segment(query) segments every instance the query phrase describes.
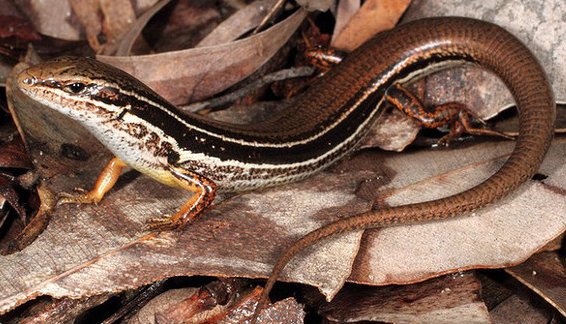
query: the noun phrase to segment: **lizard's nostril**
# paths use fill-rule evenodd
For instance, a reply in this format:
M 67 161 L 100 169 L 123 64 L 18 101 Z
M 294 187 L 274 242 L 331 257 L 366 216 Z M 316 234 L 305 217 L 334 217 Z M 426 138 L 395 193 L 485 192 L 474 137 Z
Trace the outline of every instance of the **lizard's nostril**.
M 19 75 L 17 79 L 19 84 L 28 85 L 33 85 L 37 83 L 37 78 L 32 74 L 28 73 L 28 71 L 26 70 L 22 72 Z

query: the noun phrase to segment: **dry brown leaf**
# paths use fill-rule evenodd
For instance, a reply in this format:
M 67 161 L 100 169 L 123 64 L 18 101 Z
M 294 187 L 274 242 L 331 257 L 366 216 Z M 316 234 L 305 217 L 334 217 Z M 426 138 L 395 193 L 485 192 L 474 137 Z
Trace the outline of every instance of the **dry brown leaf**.
M 151 87 L 174 104 L 179 104 L 204 98 L 223 90 L 246 77 L 266 62 L 288 39 L 301 22 L 305 15 L 305 11 L 298 11 L 283 21 L 265 31 L 253 36 L 226 44 L 216 46 L 183 50 L 150 55 L 123 57 L 97 56 L 100 60 L 118 67 L 135 76 Z
M 336 297 L 333 301 L 320 307 L 319 313 L 329 320 L 339 322 L 347 322 L 370 321 L 394 323 L 491 323 L 486 306 L 480 299 L 480 282 L 472 273 L 463 273 L 443 277 L 417 284 L 404 286 L 370 287 L 364 286 L 346 286 Z
M 28 155 L 20 138 L 16 137 L 10 141 L 0 145 L 0 168 L 13 168 L 30 169 L 32 168 L 32 164 Z
M 566 261 L 564 257 L 558 253 L 552 252 L 545 252 L 533 256 L 523 264 L 504 270 L 546 301 L 566 318 Z
M 332 35 L 332 43 L 335 39 L 339 35 L 346 26 L 351 19 L 354 14 L 360 9 L 361 4 L 361 0 L 343 0 L 338 2 L 336 13 L 336 20 L 334 28 Z
M 355 197 L 352 192 L 360 178 L 367 178 L 367 172 L 353 179 L 351 174 L 334 178 L 322 175 L 300 185 L 241 196 L 224 202 L 208 212 L 188 229 L 180 233 L 165 233 L 143 236 L 142 227 L 149 218 L 173 212 L 187 197 L 186 193 L 160 185 L 145 177 L 139 177 L 134 180 L 125 177 L 118 188 L 98 206 L 64 206 L 58 208 L 45 232 L 23 251 L 0 259 L 1 274 L 11 278 L 11 285 L 0 288 L 0 312 L 4 312 L 34 296 L 46 294 L 60 298 L 67 295 L 76 298 L 137 287 L 159 279 L 183 275 L 212 275 L 254 277 L 264 276 L 270 269 L 268 263 L 305 229 L 312 230 L 333 215 L 345 215 L 368 208 L 369 203 Z M 358 232 L 330 241 L 308 261 L 295 262 L 291 267 L 293 277 L 314 284 L 336 287 L 347 276 L 361 237 Z M 53 186 L 66 187 L 77 185 L 76 179 L 61 175 L 51 179 Z M 280 219 L 274 222 L 261 219 L 264 212 Z M 346 177 L 350 178 L 349 195 L 342 191 Z M 301 199 L 294 196 L 306 186 L 311 187 Z M 299 228 L 288 229 L 289 223 L 300 224 Z M 289 209 L 288 201 L 293 200 L 296 209 Z M 17 278 L 9 274 L 19 273 Z
M 549 313 L 548 308 L 538 303 L 528 296 L 517 294 L 518 295 L 513 295 L 503 301 L 490 311 L 490 316 L 493 324 L 525 323 L 534 324 L 538 324 L 561 323 L 558 321 L 553 321 L 553 314 Z
M 334 0 L 297 0 L 298 5 L 299 4 L 307 10 L 310 11 L 324 11 L 322 12 L 329 10 L 334 3 Z
M 100 0 L 100 7 L 103 17 L 102 30 L 105 40 L 101 49 L 95 52 L 110 55 L 115 53 L 121 39 L 131 28 L 136 19 L 136 15 L 134 9 L 130 0 Z
M 150 43 L 157 53 L 181 50 L 194 47 L 197 43 L 212 31 L 219 24 L 230 15 L 234 13 L 234 8 L 226 2 L 201 1 L 174 1 L 164 10 L 163 14 L 159 13 L 144 33 Z M 166 20 L 160 22 L 164 17 Z M 142 52 L 137 54 L 146 54 Z
M 260 23 L 271 7 L 275 4 L 276 0 L 259 0 L 253 2 L 235 13 L 225 20 L 194 47 L 202 47 L 213 46 L 229 42 L 234 40 L 241 36 L 255 27 Z
M 29 21 L 25 18 L 14 15 L 4 15 L 0 10 L 0 20 L 2 23 L 0 26 L 0 38 L 3 42 L 2 46 L 4 47 L 7 45 L 5 39 L 8 38 L 13 38 L 23 42 L 24 41 L 30 42 L 35 41 L 40 39 L 40 37 L 33 28 Z
M 91 47 L 96 53 L 111 54 L 115 52 L 121 38 L 131 29 L 136 17 L 132 3 L 128 0 L 91 0 L 87 1 L 79 0 L 69 0 L 73 10 L 85 30 L 87 39 Z
M 379 147 L 380 149 L 399 152 L 403 150 L 414 141 L 420 129 L 416 121 L 409 117 L 404 113 L 396 109 L 391 109 L 391 110 L 384 112 L 377 123 L 373 126 L 366 137 L 362 141 L 360 145 L 360 149 L 366 148 Z
M 29 1 L 20 0 L 14 1 L 20 10 L 25 13 L 34 25 L 39 33 L 55 38 L 60 39 L 74 41 L 84 39 L 85 25 L 81 24 L 73 11 L 73 8 L 80 8 L 81 18 L 80 20 L 86 23 L 86 31 L 92 44 L 96 44 L 96 38 L 102 30 L 101 22 L 99 14 L 100 7 L 98 3 L 102 0 L 77 1 L 71 0 L 35 0 Z M 158 0 L 132 1 L 128 0 L 114 1 L 116 0 L 104 1 L 102 8 L 104 13 L 111 17 L 121 18 L 114 15 L 119 13 L 109 8 L 118 5 L 123 8 L 125 3 L 136 11 L 133 17 L 141 14 Z M 110 21 L 106 20 L 106 28 L 115 29 L 112 25 L 120 25 L 127 22 L 126 16 L 121 16 L 122 20 L 114 19 Z
M 349 51 L 353 50 L 379 32 L 393 28 L 395 26 L 409 4 L 411 0 L 368 0 L 362 6 L 358 12 L 352 16 L 350 20 L 342 30 L 339 35 L 333 37 L 332 47 L 342 50 Z
M 101 45 L 97 37 L 102 34 L 102 14 L 100 8 L 100 0 L 68 0 L 69 3 L 76 18 L 81 24 L 82 29 L 85 31 L 87 39 L 91 48 L 96 52 L 100 51 Z
M 82 26 L 74 19 L 69 19 L 72 15 L 72 10 L 69 1 L 54 0 L 40 1 L 36 0 L 30 1 L 19 0 L 14 2 L 21 11 L 25 13 L 38 32 L 45 35 L 60 39 L 69 40 L 77 40 L 81 39 Z
M 134 43 L 143 29 L 152 17 L 158 12 L 166 5 L 171 1 L 169 0 L 161 0 L 142 14 L 130 27 L 128 31 L 122 36 L 117 45 L 116 51 L 113 55 L 120 56 L 125 56 L 129 55 Z

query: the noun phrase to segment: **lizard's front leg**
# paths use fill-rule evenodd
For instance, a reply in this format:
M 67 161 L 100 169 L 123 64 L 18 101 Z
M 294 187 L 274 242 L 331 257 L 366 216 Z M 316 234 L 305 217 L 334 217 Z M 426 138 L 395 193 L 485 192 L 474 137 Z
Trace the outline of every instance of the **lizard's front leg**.
M 172 165 L 167 165 L 166 169 L 170 174 L 175 184 L 179 187 L 194 193 L 191 197 L 180 209 L 176 214 L 170 217 L 151 219 L 148 223 L 148 229 L 171 229 L 181 227 L 185 225 L 191 221 L 212 203 L 216 195 L 216 184 L 212 181 L 205 177 L 178 166 Z
M 216 184 L 212 181 L 195 173 L 178 166 L 172 165 L 168 165 L 164 168 L 169 174 L 174 185 L 194 193 L 191 197 L 180 209 L 177 213 L 170 217 L 150 219 L 147 226 L 151 229 L 171 229 L 186 225 L 212 203 L 216 194 Z M 113 157 L 108 163 L 99 175 L 94 188 L 85 194 L 63 197 L 58 200 L 57 204 L 78 203 L 97 203 L 101 201 L 106 193 L 113 187 L 123 170 L 127 165 L 117 157 Z
M 57 205 L 71 203 L 97 203 L 101 201 L 104 196 L 114 185 L 118 179 L 126 165 L 123 161 L 116 157 L 113 157 L 101 172 L 98 177 L 93 189 L 86 193 L 79 195 L 71 195 L 65 194 L 66 196 L 62 197 L 57 201 Z

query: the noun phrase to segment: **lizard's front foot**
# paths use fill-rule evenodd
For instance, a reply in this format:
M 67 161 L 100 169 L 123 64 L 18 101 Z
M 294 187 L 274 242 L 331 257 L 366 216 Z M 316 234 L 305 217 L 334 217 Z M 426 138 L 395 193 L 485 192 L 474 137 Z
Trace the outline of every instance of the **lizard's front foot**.
M 96 204 L 101 201 L 102 197 L 101 197 L 92 191 L 88 192 L 81 188 L 74 189 L 82 193 L 74 194 L 64 192 L 59 194 L 58 193 L 56 206 L 64 204 L 70 204 L 74 203 L 81 204 Z

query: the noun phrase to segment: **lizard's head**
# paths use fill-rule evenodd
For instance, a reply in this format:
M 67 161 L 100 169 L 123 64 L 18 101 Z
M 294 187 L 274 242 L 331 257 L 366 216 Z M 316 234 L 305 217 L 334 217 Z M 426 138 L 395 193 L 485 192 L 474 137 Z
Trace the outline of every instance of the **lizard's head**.
M 26 95 L 48 107 L 71 117 L 82 121 L 86 118 L 114 118 L 122 112 L 129 102 L 128 97 L 132 95 L 126 92 L 130 89 L 140 89 L 151 92 L 146 86 L 130 75 L 116 68 L 93 59 L 76 57 L 62 57 L 33 66 L 21 72 L 17 79 L 18 86 Z
M 18 76 L 18 86 L 26 95 L 50 108 L 58 111 L 73 118 L 80 118 L 87 110 L 91 112 L 98 108 L 92 105 L 94 99 L 100 92 L 104 85 L 97 76 L 97 67 L 93 60 L 83 58 L 63 57 L 33 66 L 21 72 Z

